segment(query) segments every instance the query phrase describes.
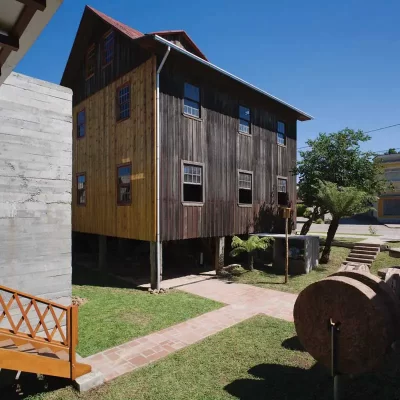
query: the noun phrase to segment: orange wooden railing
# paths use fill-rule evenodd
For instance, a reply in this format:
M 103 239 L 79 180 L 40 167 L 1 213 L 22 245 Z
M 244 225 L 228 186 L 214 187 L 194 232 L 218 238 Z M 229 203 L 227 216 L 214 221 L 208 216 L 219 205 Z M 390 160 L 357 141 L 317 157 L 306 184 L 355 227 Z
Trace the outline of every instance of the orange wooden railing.
M 78 311 L 77 306 L 66 306 L 44 299 L 40 298 L 9 288 L 0 285 L 0 315 L 0 338 L 9 338 L 20 343 L 24 341 L 28 342 L 36 347 L 45 346 L 56 352 L 62 350 L 66 351 L 69 357 L 70 371 L 69 378 L 74 379 L 84 373 L 90 372 L 90 367 L 76 363 L 76 346 L 78 343 Z M 65 376 L 65 372 L 57 374 L 56 370 L 52 375 L 61 376 Z M 21 328 L 25 322 L 26 329 L 23 332 Z M 10 299 L 5 300 L 4 297 L 5 292 Z M 41 336 L 38 334 L 41 330 L 45 333 Z M 54 337 L 58 333 L 60 340 Z M 31 321 L 38 319 L 37 323 Z M 8 325 L 4 326 L 7 320 Z

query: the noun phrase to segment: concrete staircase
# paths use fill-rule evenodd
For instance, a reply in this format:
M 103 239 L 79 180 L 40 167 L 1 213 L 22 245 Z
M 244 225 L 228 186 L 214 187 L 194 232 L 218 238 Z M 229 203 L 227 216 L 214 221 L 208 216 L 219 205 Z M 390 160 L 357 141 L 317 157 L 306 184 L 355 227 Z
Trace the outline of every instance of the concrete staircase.
M 350 263 L 348 262 L 355 263 L 366 264 L 370 267 L 376 258 L 380 251 L 380 244 L 366 243 L 361 242 L 361 243 L 355 245 L 344 263 L 345 264 Z

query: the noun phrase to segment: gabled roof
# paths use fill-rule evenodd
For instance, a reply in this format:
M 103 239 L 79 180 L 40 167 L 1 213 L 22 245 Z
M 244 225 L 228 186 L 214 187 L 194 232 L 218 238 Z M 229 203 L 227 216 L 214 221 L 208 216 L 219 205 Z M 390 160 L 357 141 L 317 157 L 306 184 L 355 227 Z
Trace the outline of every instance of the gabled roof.
M 147 33 L 150 35 L 157 35 L 165 38 L 169 36 L 174 34 L 178 34 L 183 35 L 185 39 L 186 39 L 193 48 L 195 50 L 194 53 L 201 58 L 202 58 L 207 61 L 209 61 L 205 55 L 198 47 L 186 32 L 187 31 L 181 30 L 168 30 L 164 31 L 159 31 Z
M 82 26 L 88 23 L 93 15 L 97 16 L 103 21 L 134 41 L 140 46 L 149 50 L 166 51 L 162 48 L 170 47 L 173 50 L 195 60 L 200 63 L 237 82 L 261 94 L 267 98 L 281 104 L 295 113 L 298 120 L 306 121 L 314 118 L 312 116 L 255 86 L 232 74 L 213 64 L 211 64 L 186 33 L 182 30 L 153 32 L 149 34 L 144 34 L 118 21 L 91 7 L 87 6 L 86 7 L 80 23 L 69 58 L 60 84 L 68 86 L 68 81 L 73 80 L 74 67 L 72 66 L 73 60 L 73 54 L 78 55 L 83 54 L 89 44 L 87 39 L 83 35 L 78 39 Z M 182 34 L 188 41 L 194 51 L 189 51 L 164 38 L 174 34 Z
M 90 6 L 86 6 L 87 8 L 96 14 L 106 22 L 114 27 L 127 36 L 132 39 L 136 39 L 140 37 L 144 36 L 144 34 L 135 29 L 132 28 L 116 20 L 97 10 Z

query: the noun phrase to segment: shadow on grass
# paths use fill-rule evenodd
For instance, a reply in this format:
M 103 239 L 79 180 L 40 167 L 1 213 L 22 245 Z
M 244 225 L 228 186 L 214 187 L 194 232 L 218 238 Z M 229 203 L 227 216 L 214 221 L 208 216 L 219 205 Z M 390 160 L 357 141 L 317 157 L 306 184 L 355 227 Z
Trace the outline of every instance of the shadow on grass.
M 286 339 L 282 342 L 282 347 L 283 347 L 289 350 L 292 350 L 305 352 L 305 350 L 301 343 L 300 342 L 297 336 L 293 336 L 293 337 Z
M 248 400 L 270 399 L 279 400 L 294 399 L 298 400 L 309 399 L 320 399 L 329 387 L 330 377 L 326 370 L 317 365 L 308 370 L 296 367 L 287 366 L 276 364 L 259 364 L 247 371 L 256 378 L 254 379 L 239 379 L 227 385 L 224 389 L 231 395 L 239 399 Z
M 89 286 L 109 287 L 114 288 L 133 289 L 140 290 L 147 290 L 125 280 L 117 277 L 111 274 L 79 265 L 74 265 L 72 273 L 72 285 Z
M 21 373 L 21 375 L 16 382 L 0 389 L 1 393 L 0 398 L 10 400 L 25 399 L 35 395 L 54 391 L 72 385 L 70 380 L 54 377 L 44 377 L 29 373 Z M 2 378 L 2 374 L 0 372 L 0 387 L 5 384 Z
M 261 364 L 253 367 L 248 371 L 255 379 L 238 379 L 229 384 L 224 388 L 228 393 L 236 398 L 244 400 L 268 399 L 281 400 L 291 399 L 300 400 L 331 400 L 333 396 L 333 382 L 329 370 L 317 364 L 308 369 L 277 364 Z M 342 376 L 340 386 L 341 400 L 363 400 L 367 399 L 382 400 L 400 400 L 400 387 L 398 377 L 400 373 L 400 353 L 396 352 L 387 356 L 381 367 L 377 371 L 354 377 Z M 281 344 L 285 347 L 292 341 L 296 342 L 296 336 L 286 340 Z M 302 365 L 302 360 L 300 356 L 297 364 Z

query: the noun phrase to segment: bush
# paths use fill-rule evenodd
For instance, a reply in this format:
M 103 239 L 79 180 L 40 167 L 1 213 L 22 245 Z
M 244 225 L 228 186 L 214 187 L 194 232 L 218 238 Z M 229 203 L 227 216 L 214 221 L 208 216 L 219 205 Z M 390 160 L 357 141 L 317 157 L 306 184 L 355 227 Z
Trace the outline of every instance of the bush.
M 320 218 L 316 220 L 315 223 L 318 224 L 323 224 L 324 222 L 322 218 Z
M 297 216 L 303 217 L 306 210 L 307 210 L 307 206 L 303 204 L 297 204 Z

